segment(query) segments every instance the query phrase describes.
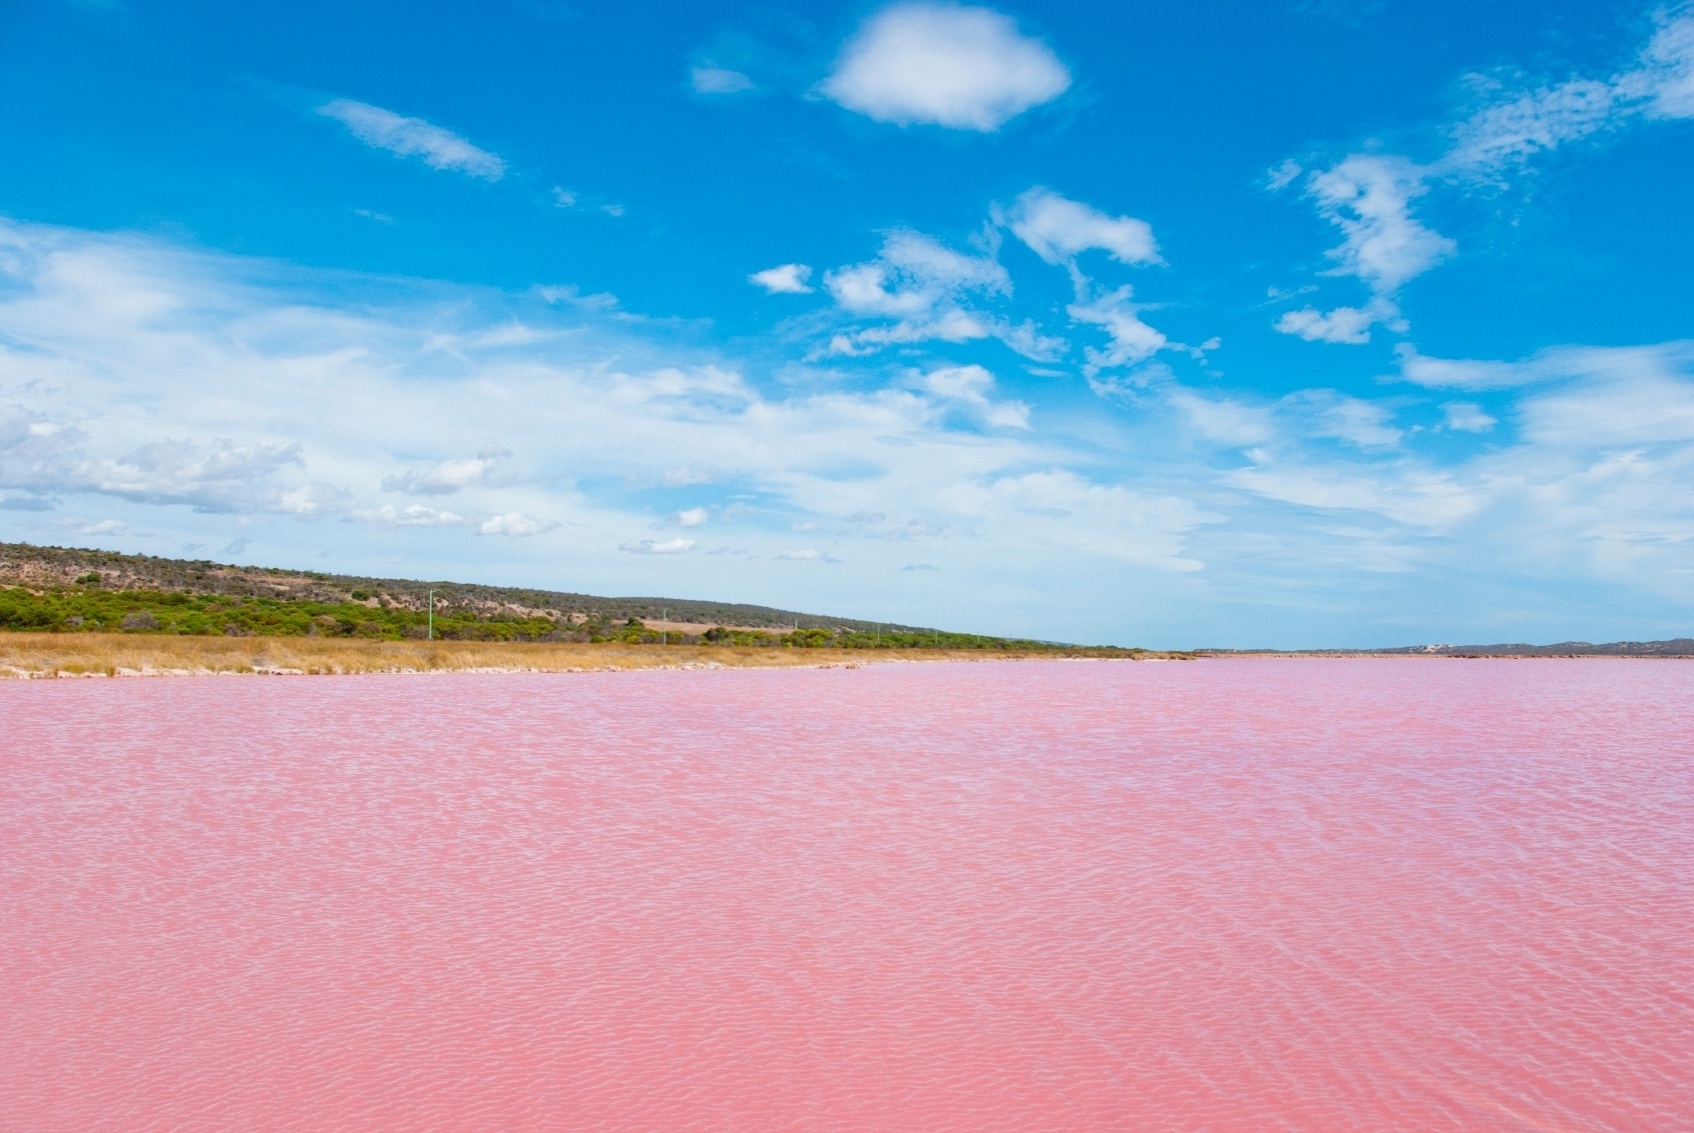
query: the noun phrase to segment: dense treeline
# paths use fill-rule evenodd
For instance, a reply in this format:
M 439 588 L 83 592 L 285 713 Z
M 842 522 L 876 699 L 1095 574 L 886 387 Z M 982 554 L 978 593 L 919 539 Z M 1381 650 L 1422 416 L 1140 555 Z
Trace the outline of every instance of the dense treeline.
M 422 638 L 428 633 L 429 614 L 391 603 L 368 604 L 368 600 L 334 602 L 137 589 L 108 590 L 89 579 L 79 586 L 35 592 L 21 587 L 0 589 L 0 629 L 57 632 L 112 632 L 202 635 L 335 636 L 380 639 Z M 509 614 L 475 615 L 462 611 L 438 610 L 434 619 L 436 637 L 460 640 L 576 640 L 572 626 L 541 616 L 526 617 Z
M 261 636 L 321 636 L 395 640 L 427 636 L 429 614 L 390 601 L 384 596 L 355 590 L 346 602 L 139 589 L 107 590 L 92 572 L 73 586 L 41 589 L 0 587 L 0 629 L 38 632 Z M 437 609 L 433 624 L 436 638 L 460 641 L 551 641 L 694 644 L 804 648 L 901 649 L 925 648 L 1041 651 L 1067 648 L 1046 643 L 932 631 L 868 631 L 851 628 L 809 628 L 780 632 L 715 627 L 697 636 L 651 629 L 633 616 L 618 624 L 515 612 L 480 612 L 450 609 Z

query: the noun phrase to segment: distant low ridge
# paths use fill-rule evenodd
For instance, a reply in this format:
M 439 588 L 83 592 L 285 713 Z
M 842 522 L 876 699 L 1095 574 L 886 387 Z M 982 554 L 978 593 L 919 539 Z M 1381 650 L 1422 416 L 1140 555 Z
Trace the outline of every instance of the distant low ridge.
M 933 632 L 925 627 L 913 627 L 802 613 L 755 605 L 653 597 L 608 597 L 521 587 L 502 587 L 470 583 L 353 576 L 304 570 L 233 565 L 204 560 L 185 560 L 84 549 L 0 542 L 0 585 L 67 586 L 96 572 L 107 589 L 137 589 L 335 603 L 369 600 L 378 593 L 397 605 L 420 611 L 427 606 L 429 590 L 434 590 L 437 611 L 470 610 L 484 613 L 541 611 L 591 617 L 601 621 L 658 620 L 767 629 L 841 628 L 866 631 Z
M 1195 651 L 1198 656 L 1260 655 L 1337 656 L 1368 656 L 1391 655 L 1440 656 L 1460 658 L 1503 657 L 1570 657 L 1593 656 L 1646 657 L 1694 657 L 1694 638 L 1683 637 L 1656 641 L 1624 641 L 1600 644 L 1570 641 L 1546 645 L 1515 644 L 1465 645 L 1437 644 L 1369 649 L 1292 650 L 1236 650 L 1204 649 Z
M 58 632 L 118 631 L 151 633 L 414 638 L 426 635 L 455 640 L 512 641 L 654 642 L 801 646 L 1062 649 L 1069 646 L 805 613 L 755 605 L 657 597 L 611 597 L 519 587 L 358 576 L 126 554 L 101 550 L 0 543 L 0 629 Z

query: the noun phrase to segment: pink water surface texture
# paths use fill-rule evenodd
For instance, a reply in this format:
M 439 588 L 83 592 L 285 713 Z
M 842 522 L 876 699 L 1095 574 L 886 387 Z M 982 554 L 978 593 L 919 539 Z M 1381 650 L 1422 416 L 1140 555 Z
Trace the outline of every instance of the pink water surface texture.
M 1694 662 L 1404 659 L 885 665 L 839 670 L 0 682 L 0 1130 L 13 1131 L 293 1130 L 828 1131 L 1630 1131 L 1694 1131 Z

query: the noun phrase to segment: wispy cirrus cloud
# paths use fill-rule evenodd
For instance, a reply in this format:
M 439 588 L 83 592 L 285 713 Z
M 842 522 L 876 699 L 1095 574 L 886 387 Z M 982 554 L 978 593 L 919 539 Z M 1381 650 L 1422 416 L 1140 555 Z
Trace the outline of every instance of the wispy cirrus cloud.
M 743 93 L 754 90 L 756 85 L 750 77 L 739 71 L 710 64 L 693 66 L 690 71 L 690 84 L 695 93 L 706 95 L 730 95 Z
M 339 97 L 316 108 L 316 113 L 341 123 L 357 139 L 370 147 L 384 150 L 401 157 L 419 157 L 431 168 L 458 173 L 497 182 L 505 175 L 506 165 L 500 157 L 475 145 L 458 134 L 419 118 L 407 117 L 377 106 Z
M 1308 171 L 1290 159 L 1271 172 L 1266 184 L 1274 192 L 1305 178 L 1305 194 L 1322 216 L 1342 230 L 1343 242 L 1327 254 L 1336 264 L 1329 274 L 1358 278 L 1371 292 L 1371 302 L 1324 311 L 1314 307 L 1284 313 L 1274 325 L 1278 331 L 1318 342 L 1354 344 L 1368 343 L 1372 326 L 1383 325 L 1401 334 L 1408 329 L 1395 301 L 1399 288 L 1456 254 L 1457 244 L 1420 221 L 1414 204 L 1438 183 L 1502 185 L 1507 174 L 1524 169 L 1533 158 L 1571 144 L 1615 132 L 1637 119 L 1694 118 L 1694 18 L 1685 7 L 1660 13 L 1655 32 L 1630 65 L 1607 77 L 1580 77 L 1523 89 L 1497 77 L 1470 75 L 1478 106 L 1449 128 L 1446 151 L 1425 165 L 1395 154 L 1350 154 L 1329 167 Z
M 1637 118 L 1670 119 L 1694 117 L 1694 17 L 1684 8 L 1660 13 L 1654 33 L 1630 65 L 1608 77 L 1580 77 L 1517 90 L 1506 80 L 1480 75 L 1469 77 L 1480 106 L 1451 128 L 1452 145 L 1436 167 L 1440 175 L 1495 180 L 1537 156 L 1569 144 L 1613 132 Z

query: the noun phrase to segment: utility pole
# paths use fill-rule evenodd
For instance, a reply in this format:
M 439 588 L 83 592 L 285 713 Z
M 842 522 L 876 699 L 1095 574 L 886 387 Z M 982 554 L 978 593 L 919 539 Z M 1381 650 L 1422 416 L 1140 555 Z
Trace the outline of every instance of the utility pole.
M 666 627 L 668 620 L 668 607 L 662 607 L 661 620 L 661 646 L 668 645 L 668 632 Z
M 433 640 L 433 599 L 435 591 L 431 588 L 428 592 L 428 621 L 427 640 Z

